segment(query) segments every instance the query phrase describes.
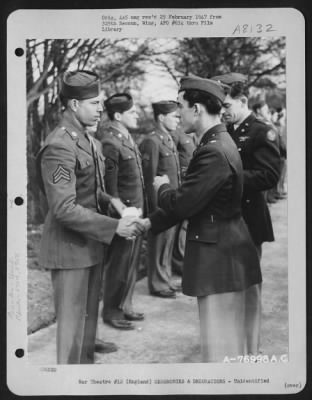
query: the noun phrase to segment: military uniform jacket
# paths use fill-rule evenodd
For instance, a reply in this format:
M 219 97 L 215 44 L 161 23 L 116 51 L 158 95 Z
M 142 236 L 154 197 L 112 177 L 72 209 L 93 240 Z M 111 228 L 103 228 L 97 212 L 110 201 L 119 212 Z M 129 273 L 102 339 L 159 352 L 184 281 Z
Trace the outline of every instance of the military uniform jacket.
M 243 215 L 255 243 L 260 244 L 265 241 L 273 241 L 274 237 L 271 219 L 268 207 L 264 197 L 263 192 L 274 187 L 278 182 L 280 174 L 280 157 L 277 134 L 270 125 L 259 119 L 252 113 L 240 125 L 236 130 L 230 129 L 230 133 L 237 146 L 240 153 L 243 165 L 244 175 L 244 189 L 242 203 L 242 207 Z
M 187 134 L 181 131 L 177 131 L 172 134 L 172 137 L 176 146 L 179 156 L 179 162 L 181 171 L 181 175 L 182 179 L 185 175 L 190 161 L 192 159 L 193 153 L 196 147 L 196 140 L 192 134 Z
M 114 123 L 112 123 L 105 132 L 101 140 L 102 144 L 102 150 L 105 157 L 105 164 L 106 168 L 105 179 L 105 183 L 107 192 L 114 197 L 119 197 L 125 205 L 141 208 L 144 212 L 144 183 L 141 160 L 141 155 L 137 146 L 131 138 L 126 138 Z
M 44 225 L 39 260 L 39 264 L 45 268 L 57 269 L 70 268 L 81 268 L 90 266 L 103 262 L 105 244 L 110 244 L 119 222 L 102 214 L 107 207 L 111 197 L 105 192 L 103 177 L 105 165 L 104 158 L 101 154 L 101 144 L 94 139 L 93 149 L 81 127 L 75 122 L 69 114 L 65 111 L 63 119 L 60 124 L 47 138 L 37 158 L 37 168 L 39 183 L 46 196 L 49 208 Z
M 153 183 L 154 177 L 158 175 L 160 176 L 165 174 L 169 176 L 171 186 L 176 189 L 181 183 L 181 176 L 178 156 L 175 144 L 169 134 L 157 129 L 157 130 L 148 135 L 143 141 L 140 146 L 140 150 L 142 155 L 142 164 L 148 202 L 149 213 L 157 208 L 157 201 Z
M 150 216 L 153 232 L 158 233 L 183 220 L 188 219 L 182 286 L 185 294 L 193 296 L 205 296 L 210 294 L 242 290 L 253 284 L 261 282 L 261 273 L 256 250 L 241 214 L 241 202 L 243 187 L 243 173 L 241 160 L 235 144 L 228 134 L 224 125 L 220 124 L 210 129 L 203 137 L 191 161 L 183 183 L 179 189 L 173 190 L 171 186 L 167 184 L 161 186 L 158 194 L 158 203 L 161 208 Z

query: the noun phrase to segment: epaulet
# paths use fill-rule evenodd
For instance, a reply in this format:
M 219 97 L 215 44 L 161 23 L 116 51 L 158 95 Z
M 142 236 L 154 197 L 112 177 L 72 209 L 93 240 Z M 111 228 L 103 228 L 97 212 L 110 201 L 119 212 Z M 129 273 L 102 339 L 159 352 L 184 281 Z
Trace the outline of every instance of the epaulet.
M 121 133 L 115 132 L 112 130 L 110 130 L 107 136 L 109 138 L 115 138 L 120 140 L 121 141 L 123 137 L 123 135 Z
M 71 131 L 66 128 L 67 127 L 62 126 L 61 128 L 60 126 L 60 130 L 69 135 L 73 140 L 77 140 L 78 139 L 78 135 L 75 131 Z

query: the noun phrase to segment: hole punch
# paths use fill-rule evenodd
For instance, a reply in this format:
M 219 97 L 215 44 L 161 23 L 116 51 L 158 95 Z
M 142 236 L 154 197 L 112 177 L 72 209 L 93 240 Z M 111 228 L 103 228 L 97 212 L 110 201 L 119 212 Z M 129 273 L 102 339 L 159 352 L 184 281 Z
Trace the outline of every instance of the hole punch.
M 19 206 L 23 204 L 24 202 L 23 198 L 18 196 L 18 197 L 15 198 L 14 201 L 17 206 Z
M 24 349 L 19 348 L 19 350 L 18 348 L 15 352 L 15 356 L 18 358 L 22 358 L 24 355 Z
M 18 57 L 20 57 L 24 55 L 24 50 L 21 48 L 16 48 L 15 51 L 15 55 Z

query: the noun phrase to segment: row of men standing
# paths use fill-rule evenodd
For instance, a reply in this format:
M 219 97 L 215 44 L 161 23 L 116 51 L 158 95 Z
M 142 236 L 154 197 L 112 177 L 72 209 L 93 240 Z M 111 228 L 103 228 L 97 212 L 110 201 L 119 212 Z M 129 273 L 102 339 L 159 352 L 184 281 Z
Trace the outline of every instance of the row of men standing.
M 168 175 L 172 189 L 176 189 L 180 184 L 196 146 L 195 138 L 176 129 L 179 121 L 176 115 L 177 103 L 173 101 L 165 101 L 152 104 L 157 128 L 144 138 L 139 151 L 128 130 L 137 127 L 137 114 L 131 98 L 128 94 L 117 94 L 106 100 L 105 105 L 112 123 L 102 137 L 103 151 L 106 158 L 106 182 L 108 194 L 119 197 L 128 206 L 142 207 L 147 215 L 157 209 L 157 202 L 153 181 L 155 176 Z M 274 240 L 273 228 L 269 210 L 264 195 L 265 191 L 275 186 L 280 174 L 280 156 L 278 146 L 278 139 L 272 127 L 255 116 L 248 108 L 248 103 L 238 101 L 239 96 L 243 95 L 248 98 L 247 76 L 237 73 L 231 73 L 212 78 L 232 88 L 225 100 L 224 120 L 227 124 L 228 130 L 237 146 L 242 159 L 244 170 L 244 193 L 242 203 L 243 215 L 257 249 L 260 259 L 262 252 L 262 243 Z M 133 329 L 133 325 L 125 320 L 137 320 L 145 318 L 142 314 L 132 311 L 132 299 L 142 240 L 140 236 L 132 246 L 124 239 L 119 239 L 126 243 L 123 247 L 117 246 L 115 252 L 111 246 L 111 262 L 113 266 L 107 270 L 103 320 L 120 329 Z M 147 236 L 147 258 L 148 287 L 151 294 L 161 297 L 174 298 L 179 287 L 173 285 L 171 281 L 171 271 L 182 273 L 186 225 L 186 221 L 178 226 L 156 235 L 149 230 Z M 260 325 L 261 301 L 261 284 L 254 298 Z M 111 298 L 115 299 L 114 310 L 105 311 L 111 303 Z M 140 194 L 140 201 L 135 201 L 133 196 Z M 124 290 L 119 289 L 122 281 Z M 126 245 L 128 251 L 122 251 Z M 146 195 L 144 204 L 144 187 Z

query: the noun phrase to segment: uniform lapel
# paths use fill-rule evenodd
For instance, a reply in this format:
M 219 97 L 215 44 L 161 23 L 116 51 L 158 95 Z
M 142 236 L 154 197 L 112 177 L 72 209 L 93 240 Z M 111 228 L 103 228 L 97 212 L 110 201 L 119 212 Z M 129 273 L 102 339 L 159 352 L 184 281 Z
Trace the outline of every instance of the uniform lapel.
M 113 124 L 110 127 L 115 137 L 116 137 L 122 142 L 123 146 L 124 146 L 128 148 L 132 151 L 135 152 L 134 143 L 133 145 L 130 141 L 118 127 Z M 129 134 L 130 136 L 130 133 Z
M 70 134 L 72 138 L 76 140 L 76 143 L 78 147 L 82 149 L 89 154 L 92 155 L 92 152 L 90 144 L 87 140 L 81 126 L 78 125 L 68 114 L 64 113 L 64 116 L 61 124 L 62 124 L 63 128 Z
M 171 138 L 170 137 L 168 141 L 168 137 L 170 135 L 159 130 L 156 130 L 156 133 L 161 141 L 166 147 L 172 151 L 173 149 L 173 139 Z

